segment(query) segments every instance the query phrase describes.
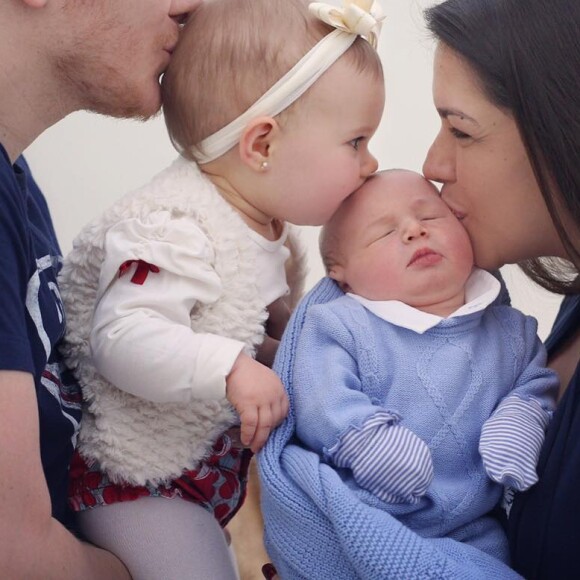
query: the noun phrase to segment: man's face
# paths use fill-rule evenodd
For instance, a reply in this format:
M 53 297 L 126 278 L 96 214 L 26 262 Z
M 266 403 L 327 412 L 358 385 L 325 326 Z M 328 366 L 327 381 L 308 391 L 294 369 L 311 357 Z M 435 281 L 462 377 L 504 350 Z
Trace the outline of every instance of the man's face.
M 61 32 L 56 34 L 52 48 L 53 60 L 59 77 L 70 89 L 69 96 L 77 107 L 117 117 L 148 117 L 156 113 L 161 105 L 159 78 L 166 68 L 178 39 L 180 28 L 179 23 L 203 0 L 66 0 L 62 8 L 62 23 Z M 68 31 L 65 36 L 62 30 Z

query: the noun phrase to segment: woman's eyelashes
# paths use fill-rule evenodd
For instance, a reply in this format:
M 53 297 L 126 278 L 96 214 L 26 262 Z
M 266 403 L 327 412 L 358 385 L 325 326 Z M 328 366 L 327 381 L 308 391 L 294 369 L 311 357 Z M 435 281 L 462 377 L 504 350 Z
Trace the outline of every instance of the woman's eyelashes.
M 450 129 L 449 130 L 454 137 L 461 140 L 470 139 L 471 137 L 470 135 L 454 127 L 450 127 Z

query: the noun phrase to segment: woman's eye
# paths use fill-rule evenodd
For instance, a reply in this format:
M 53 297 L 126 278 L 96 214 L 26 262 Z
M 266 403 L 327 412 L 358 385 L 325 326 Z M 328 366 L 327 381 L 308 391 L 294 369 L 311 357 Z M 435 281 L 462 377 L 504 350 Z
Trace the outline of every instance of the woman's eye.
M 470 135 L 467 134 L 454 127 L 450 127 L 450 131 L 455 138 L 460 139 L 469 139 Z
M 363 137 L 357 137 L 349 142 L 349 143 L 354 149 L 358 151 L 360 144 L 363 139 Z

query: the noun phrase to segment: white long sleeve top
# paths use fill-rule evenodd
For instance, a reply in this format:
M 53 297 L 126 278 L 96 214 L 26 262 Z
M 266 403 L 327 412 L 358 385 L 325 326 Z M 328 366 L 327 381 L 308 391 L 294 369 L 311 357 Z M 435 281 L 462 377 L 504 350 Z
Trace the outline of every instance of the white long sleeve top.
M 156 212 L 144 218 L 130 218 L 115 224 L 107 233 L 105 241 L 105 257 L 101 273 L 90 339 L 93 362 L 99 373 L 122 390 L 154 402 L 189 402 L 192 397 L 211 400 L 225 397 L 226 378 L 245 344 L 240 341 L 214 334 L 194 332 L 191 327 L 191 313 L 198 303 L 214 304 L 222 295 L 222 281 L 212 266 L 215 255 L 210 241 L 191 216 L 171 217 L 170 212 Z M 267 240 L 248 227 L 247 234 L 255 246 L 258 291 L 267 305 L 289 292 L 284 265 L 290 254 L 286 245 L 287 227 L 276 241 Z M 152 265 L 141 284 L 133 280 L 140 261 Z

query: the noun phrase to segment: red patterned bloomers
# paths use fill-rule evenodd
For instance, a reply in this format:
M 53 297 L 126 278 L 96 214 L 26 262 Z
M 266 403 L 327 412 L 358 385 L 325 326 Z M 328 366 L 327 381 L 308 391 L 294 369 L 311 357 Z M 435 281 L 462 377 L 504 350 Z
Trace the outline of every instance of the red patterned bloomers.
M 173 498 L 178 497 L 199 504 L 215 516 L 222 527 L 226 525 L 241 506 L 245 497 L 248 469 L 252 453 L 249 449 L 241 448 L 226 431 L 215 443 L 212 450 L 212 455 L 201 463 L 196 470 L 187 470 L 177 479 L 167 484 L 157 486 L 149 484 L 142 486 L 125 485 L 112 482 L 106 474 L 100 471 L 98 463 L 88 465 L 77 451 L 74 455 L 70 468 L 69 493 L 69 504 L 74 511 L 81 511 L 95 507 L 125 501 L 131 501 L 146 496 Z

